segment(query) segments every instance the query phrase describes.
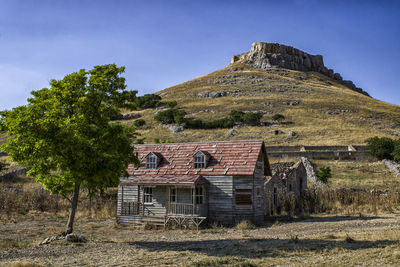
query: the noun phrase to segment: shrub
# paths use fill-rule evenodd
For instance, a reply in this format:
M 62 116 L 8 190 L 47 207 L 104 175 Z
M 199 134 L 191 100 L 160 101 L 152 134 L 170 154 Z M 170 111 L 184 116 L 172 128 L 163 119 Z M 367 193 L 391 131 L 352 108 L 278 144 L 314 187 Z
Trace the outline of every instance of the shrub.
M 274 114 L 272 117 L 272 119 L 276 121 L 280 121 L 285 119 L 285 116 L 281 114 L 277 113 L 279 114 Z
M 138 128 L 146 124 L 146 123 L 144 119 L 140 119 L 136 120 L 133 122 L 134 126 Z
M 232 110 L 230 113 L 230 116 L 233 121 L 238 122 L 243 122 L 243 118 L 245 114 L 244 112 L 236 110 Z
M 332 176 L 331 169 L 328 165 L 327 167 L 322 167 L 319 169 L 319 173 L 317 175 L 317 179 L 322 182 L 326 184 L 328 183 L 328 178 L 329 180 Z
M 400 163 L 400 139 L 399 139 L 394 142 L 394 148 L 392 154 L 393 160 L 398 163 Z
M 7 169 L 8 168 L 9 164 L 3 161 L 0 161 L 0 172 Z
M 254 224 L 251 222 L 247 220 L 244 220 L 239 223 L 235 225 L 235 229 L 238 230 L 249 230 L 254 229 L 256 228 Z
M 186 121 L 185 127 L 191 129 L 207 129 L 226 128 L 230 128 L 234 126 L 234 121 L 230 118 L 225 118 L 227 117 L 223 118 L 207 122 L 203 121 L 199 119 L 189 120 Z
M 163 111 L 161 111 L 155 115 L 154 119 L 159 122 L 164 123 L 174 123 L 176 122 L 175 119 L 179 121 L 180 121 L 182 117 L 182 120 L 186 114 L 187 113 L 183 110 L 178 109 L 176 108 L 172 108 L 174 109 L 170 109 Z
M 138 97 L 137 96 L 138 107 L 142 109 L 150 108 L 154 108 L 159 106 L 162 98 L 158 95 L 152 94 L 145 94 L 145 95 Z
M 243 117 L 243 121 L 245 124 L 255 126 L 260 124 L 260 119 L 261 119 L 263 115 L 259 113 L 255 113 L 249 112 L 250 113 L 245 113 Z
M 395 146 L 395 142 L 393 139 L 385 137 L 380 138 L 376 136 L 375 137 L 369 138 L 366 141 L 370 150 L 370 154 L 380 160 L 385 159 L 393 159 L 393 157 L 392 153 L 394 152 Z
M 166 107 L 170 109 L 173 108 L 175 108 L 177 105 L 177 101 L 169 101 L 171 102 L 167 102 Z

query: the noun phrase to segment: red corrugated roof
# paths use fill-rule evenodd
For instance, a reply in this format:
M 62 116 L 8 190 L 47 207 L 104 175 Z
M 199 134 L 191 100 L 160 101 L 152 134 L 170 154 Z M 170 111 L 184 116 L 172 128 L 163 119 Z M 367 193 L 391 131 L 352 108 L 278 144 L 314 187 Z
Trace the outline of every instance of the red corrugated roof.
M 122 181 L 120 185 L 203 185 L 207 184 L 207 180 L 202 177 L 203 176 L 197 175 L 182 175 L 177 176 L 173 175 L 158 176 L 144 175 L 134 177 L 127 180 Z
M 135 149 L 141 164 L 136 170 L 133 164 L 128 167 L 128 173 L 135 176 L 144 175 L 152 176 L 199 175 L 253 175 L 256 165 L 258 157 L 264 146 L 262 141 L 233 141 L 229 142 L 186 143 L 164 144 L 153 144 L 135 145 Z M 194 152 L 199 150 L 205 152 L 209 155 L 209 159 L 207 163 L 207 167 L 203 169 L 194 169 L 193 158 Z M 146 169 L 146 156 L 150 151 L 162 156 L 158 169 Z

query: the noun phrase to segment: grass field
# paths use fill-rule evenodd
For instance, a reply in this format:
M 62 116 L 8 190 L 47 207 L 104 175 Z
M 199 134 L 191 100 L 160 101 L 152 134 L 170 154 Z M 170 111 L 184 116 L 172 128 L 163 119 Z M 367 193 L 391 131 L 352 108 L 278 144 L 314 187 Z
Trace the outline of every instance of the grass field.
M 37 214 L 26 214 L 23 219 L 15 217 L 15 222 L 3 221 L 0 225 L 0 265 L 8 266 L 11 262 L 33 262 L 46 266 L 275 266 L 279 265 L 290 266 L 394 266 L 400 264 L 400 215 L 396 214 L 373 217 L 349 217 L 319 215 L 303 220 L 271 222 L 254 229 L 214 227 L 200 230 L 145 230 L 143 228 L 123 227 L 116 225 L 113 219 L 97 220 L 78 218 L 75 231 L 88 237 L 88 243 L 70 244 L 64 240 L 58 240 L 48 245 L 38 245 L 45 237 L 62 231 L 66 218 L 43 213 Z

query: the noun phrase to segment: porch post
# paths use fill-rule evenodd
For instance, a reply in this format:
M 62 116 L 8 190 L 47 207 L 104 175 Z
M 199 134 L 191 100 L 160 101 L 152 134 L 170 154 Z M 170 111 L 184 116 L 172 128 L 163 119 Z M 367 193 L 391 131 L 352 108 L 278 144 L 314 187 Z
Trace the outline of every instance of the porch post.
M 196 211 L 196 187 L 197 186 L 193 185 L 192 193 L 193 203 L 192 202 L 193 206 L 192 215 L 194 215 Z

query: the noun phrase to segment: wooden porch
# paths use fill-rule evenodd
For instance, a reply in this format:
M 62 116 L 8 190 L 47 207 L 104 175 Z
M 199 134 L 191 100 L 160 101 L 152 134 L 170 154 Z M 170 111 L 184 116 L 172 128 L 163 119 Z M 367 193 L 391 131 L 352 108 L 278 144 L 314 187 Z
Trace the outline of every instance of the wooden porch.
M 157 225 L 163 225 L 165 228 L 169 223 L 174 222 L 180 226 L 192 224 L 195 225 L 197 229 L 200 225 L 206 218 L 207 212 L 207 208 L 206 204 L 178 203 L 170 202 L 166 202 L 165 213 L 164 215 L 156 214 L 150 209 L 148 204 L 145 204 L 141 202 L 129 201 L 121 203 L 121 216 L 130 216 L 134 217 L 139 221 L 143 223 L 149 223 Z

